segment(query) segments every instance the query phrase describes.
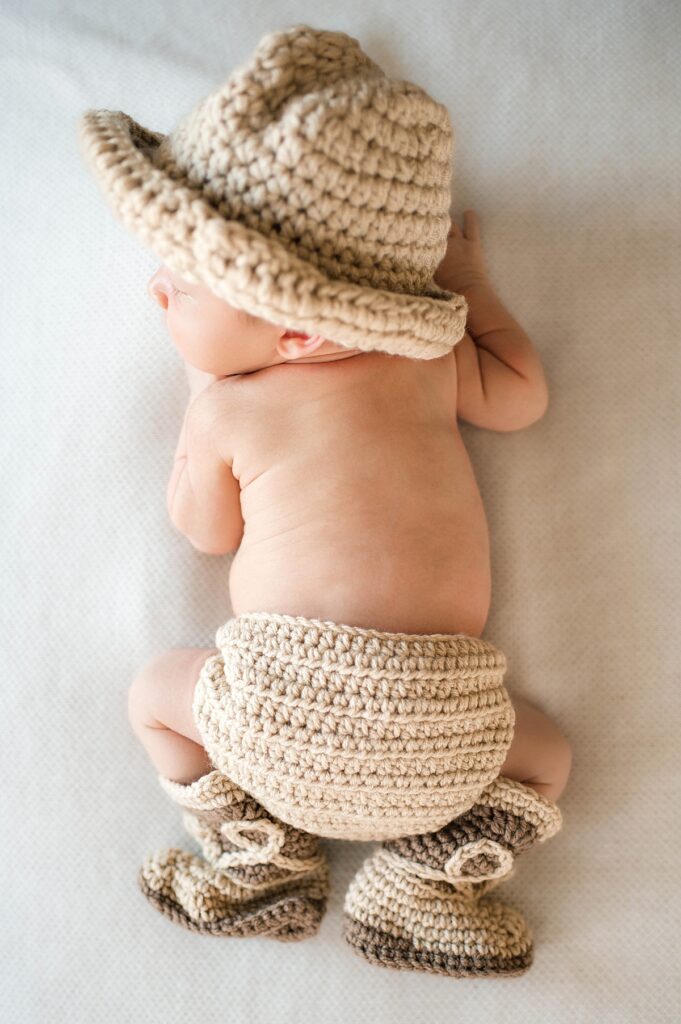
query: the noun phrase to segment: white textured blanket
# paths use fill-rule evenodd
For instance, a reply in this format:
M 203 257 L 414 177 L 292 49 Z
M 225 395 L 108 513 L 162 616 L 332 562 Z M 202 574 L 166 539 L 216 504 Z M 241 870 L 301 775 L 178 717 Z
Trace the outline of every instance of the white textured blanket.
M 1 214 L 3 482 L 2 579 L 2 1008 L 10 1024 L 221 1021 L 407 1024 L 436 1021 L 570 1024 L 677 1021 L 681 1012 L 679 942 L 681 571 L 681 417 L 680 10 L 676 2 L 359 2 L 266 0 L 262 3 L 4 0 L 0 8 L 0 84 L 3 118 Z M 528 853 L 505 890 L 534 926 L 537 950 L 534 968 L 520 979 L 458 980 L 380 970 L 355 957 L 339 936 L 342 896 L 370 846 L 328 841 L 333 897 L 319 936 L 296 946 L 195 936 L 155 914 L 135 887 L 136 870 L 148 851 L 191 843 L 126 720 L 126 689 L 143 662 L 171 646 L 211 645 L 215 629 L 226 620 L 229 559 L 198 554 L 166 519 L 165 490 L 186 400 L 184 372 L 144 286 L 158 263 L 113 219 L 77 154 L 76 121 L 86 107 L 121 108 L 149 127 L 166 132 L 271 30 L 302 22 L 349 32 L 392 74 L 416 81 L 448 106 L 456 128 L 454 208 L 479 211 L 490 271 L 502 298 L 531 335 L 544 359 L 551 395 L 547 416 L 529 430 L 504 435 L 462 426 L 490 519 L 494 600 L 485 635 L 508 656 L 507 685 L 545 707 L 573 740 L 574 772 L 561 803 L 565 827 L 551 842 Z

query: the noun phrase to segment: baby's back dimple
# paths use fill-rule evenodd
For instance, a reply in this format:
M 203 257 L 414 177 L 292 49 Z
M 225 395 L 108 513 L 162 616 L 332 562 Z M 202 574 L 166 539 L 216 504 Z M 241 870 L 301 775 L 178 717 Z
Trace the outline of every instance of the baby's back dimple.
M 400 632 L 460 632 L 479 636 L 489 611 L 489 549 L 485 516 L 471 464 L 457 428 L 452 367 L 444 359 L 421 362 L 373 353 L 326 363 L 278 366 L 239 380 L 247 411 L 230 437 L 235 475 L 240 479 L 244 535 L 230 571 L 230 590 L 233 612 L 268 610 Z

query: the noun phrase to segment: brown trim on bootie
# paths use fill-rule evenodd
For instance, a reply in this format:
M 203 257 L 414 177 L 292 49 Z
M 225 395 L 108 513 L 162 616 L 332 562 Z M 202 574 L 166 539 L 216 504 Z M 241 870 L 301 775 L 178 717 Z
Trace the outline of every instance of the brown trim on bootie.
M 138 885 L 146 899 L 167 918 L 191 931 L 222 937 L 268 937 L 280 941 L 295 941 L 316 935 L 326 908 L 326 884 L 320 884 L 320 880 L 298 879 L 289 883 L 287 890 L 280 884 L 275 891 L 259 892 L 251 899 L 241 891 L 241 903 L 235 886 L 231 893 L 215 883 L 215 872 L 196 856 L 178 850 L 170 851 L 165 866 L 172 874 L 171 886 L 165 885 L 160 877 L 151 885 L 148 862 L 138 873 Z M 185 898 L 191 889 L 191 912 L 177 901 L 179 888 L 184 888 Z
M 399 938 L 372 926 L 363 924 L 346 913 L 343 917 L 343 936 L 354 951 L 370 962 L 380 966 L 401 970 L 421 970 L 431 973 L 457 977 L 488 975 L 514 975 L 523 973 L 532 965 L 534 948 L 530 945 L 520 951 L 509 956 L 496 955 L 481 950 L 472 954 L 461 951 L 456 953 L 436 950 L 417 950 L 406 938 Z

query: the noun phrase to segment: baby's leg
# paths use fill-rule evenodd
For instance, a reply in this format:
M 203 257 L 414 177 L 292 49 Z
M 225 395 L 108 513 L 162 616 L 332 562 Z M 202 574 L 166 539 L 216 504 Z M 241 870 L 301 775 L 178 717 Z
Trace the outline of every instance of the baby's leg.
M 524 698 L 512 697 L 516 715 L 513 740 L 501 769 L 500 775 L 522 782 L 554 801 L 558 799 L 566 785 L 571 766 L 571 748 L 569 742 L 550 718 Z
M 128 694 L 128 714 L 134 732 L 141 741 L 157 771 L 173 781 L 187 784 L 208 773 L 213 767 L 202 745 L 191 711 L 195 686 L 201 667 L 209 656 L 218 652 L 216 648 L 204 649 L 195 647 L 170 650 L 148 662 L 134 679 Z

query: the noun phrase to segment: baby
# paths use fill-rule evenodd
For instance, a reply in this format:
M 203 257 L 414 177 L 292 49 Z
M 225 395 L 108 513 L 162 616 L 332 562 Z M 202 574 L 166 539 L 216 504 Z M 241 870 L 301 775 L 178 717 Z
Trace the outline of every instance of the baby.
M 547 389 L 539 358 L 529 338 L 501 303 L 487 277 L 483 261 L 478 218 L 473 210 L 464 213 L 464 231 L 452 222 L 446 253 L 434 279 L 444 287 L 464 295 L 468 303 L 467 331 L 449 356 L 421 361 L 343 347 L 318 336 L 287 330 L 233 307 L 163 266 L 150 278 L 149 291 L 165 312 L 168 331 L 185 360 L 192 396 L 182 429 L 167 494 L 170 519 L 199 551 L 219 556 L 236 551 L 229 580 L 232 613 L 268 610 L 395 632 L 482 634 L 490 607 L 490 561 L 486 518 L 471 464 L 457 427 L 457 418 L 496 431 L 519 430 L 539 420 L 547 408 Z M 187 784 L 212 769 L 191 713 L 198 672 L 215 648 L 187 648 L 168 651 L 145 666 L 130 688 L 130 723 L 159 772 Z M 570 744 L 550 718 L 528 701 L 515 696 L 515 732 L 500 773 L 556 800 L 567 783 L 571 759 Z
M 344 935 L 355 952 L 374 963 L 450 975 L 521 973 L 532 963 L 532 936 L 522 914 L 486 893 L 513 870 L 517 854 L 557 833 L 562 819 L 556 803 L 570 771 L 570 744 L 544 712 L 506 691 L 504 654 L 483 636 L 490 605 L 489 543 L 484 508 L 456 418 L 499 432 L 520 429 L 542 418 L 548 391 L 538 356 L 526 334 L 498 299 L 486 275 L 477 216 L 467 210 L 462 229 L 449 218 L 452 132 L 448 111 L 412 82 L 390 79 L 351 36 L 301 25 L 263 37 L 252 57 L 167 136 L 148 130 L 121 111 L 87 111 L 81 129 L 84 152 L 117 215 L 164 261 L 148 284 L 187 367 L 191 392 L 167 493 L 169 518 L 199 552 L 234 556 L 230 571 L 231 617 L 216 631 L 216 647 L 169 650 L 143 667 L 129 688 L 129 720 L 204 857 L 173 848 L 147 858 L 138 878 L 143 894 L 160 912 L 192 930 L 220 936 L 267 936 L 285 942 L 315 934 L 326 905 L 329 872 L 319 837 L 380 841 L 347 890 Z

